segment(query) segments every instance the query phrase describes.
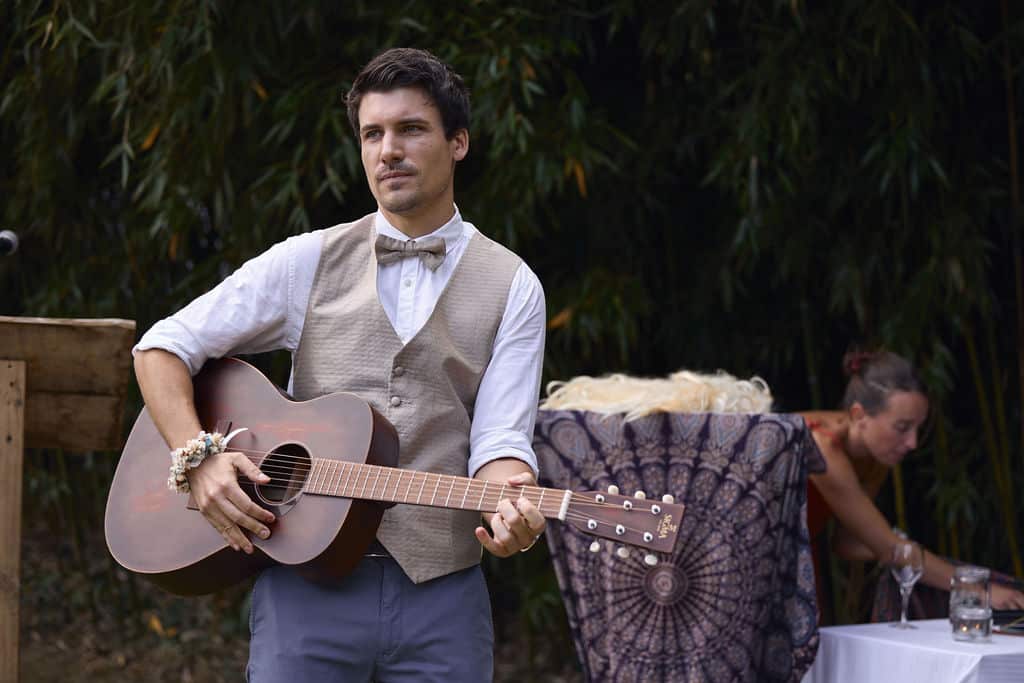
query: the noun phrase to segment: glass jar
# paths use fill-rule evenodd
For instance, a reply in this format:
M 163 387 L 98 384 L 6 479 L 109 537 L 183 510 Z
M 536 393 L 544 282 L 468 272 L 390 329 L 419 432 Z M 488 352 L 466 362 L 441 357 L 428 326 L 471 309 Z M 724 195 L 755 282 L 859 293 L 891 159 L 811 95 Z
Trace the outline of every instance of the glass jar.
M 992 614 L 990 602 L 990 571 L 985 568 L 968 565 L 956 566 L 951 581 L 950 592 L 949 615 L 954 640 L 963 641 L 987 641 L 991 636 Z

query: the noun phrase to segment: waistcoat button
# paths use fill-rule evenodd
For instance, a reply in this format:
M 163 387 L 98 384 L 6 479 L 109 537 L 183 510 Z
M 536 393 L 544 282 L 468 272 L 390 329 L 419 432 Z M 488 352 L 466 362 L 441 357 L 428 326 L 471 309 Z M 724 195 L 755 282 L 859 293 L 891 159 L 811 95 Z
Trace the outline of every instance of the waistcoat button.
M 400 397 L 396 396 L 392 396 L 390 400 L 390 404 L 392 407 L 396 407 L 400 406 L 401 402 L 402 402 Z
M 401 376 L 404 372 L 404 368 L 400 366 L 396 366 L 393 370 L 393 375 L 396 376 Z

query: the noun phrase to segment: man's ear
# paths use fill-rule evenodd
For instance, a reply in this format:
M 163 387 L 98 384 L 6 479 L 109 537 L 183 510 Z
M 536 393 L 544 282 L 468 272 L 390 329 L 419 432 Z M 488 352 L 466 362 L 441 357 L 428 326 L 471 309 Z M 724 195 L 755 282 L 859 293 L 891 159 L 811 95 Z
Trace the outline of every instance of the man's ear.
M 463 160 L 468 153 L 469 147 L 469 137 L 468 130 L 463 128 L 457 131 L 449 142 L 450 143 L 453 157 L 456 162 Z
M 855 401 L 849 408 L 849 415 L 852 422 L 856 422 L 867 416 L 867 413 L 861 403 Z

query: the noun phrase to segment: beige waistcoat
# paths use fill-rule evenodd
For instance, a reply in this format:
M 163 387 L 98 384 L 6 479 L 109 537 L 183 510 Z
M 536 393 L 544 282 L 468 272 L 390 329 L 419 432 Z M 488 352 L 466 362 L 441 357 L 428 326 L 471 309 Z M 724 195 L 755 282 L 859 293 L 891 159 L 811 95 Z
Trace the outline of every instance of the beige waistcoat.
M 372 247 L 376 236 L 372 215 L 326 230 L 321 254 L 293 367 L 293 394 L 299 401 L 338 391 L 354 392 L 369 403 L 394 425 L 400 437 L 400 467 L 467 477 L 470 429 L 477 390 L 491 355 L 512 282 L 521 261 L 515 254 L 477 232 L 471 239 L 427 322 L 404 346 L 380 304 L 377 289 L 377 261 Z M 376 536 L 417 584 L 479 563 L 482 550 L 473 532 L 481 520 L 478 512 L 398 504 L 386 511 Z

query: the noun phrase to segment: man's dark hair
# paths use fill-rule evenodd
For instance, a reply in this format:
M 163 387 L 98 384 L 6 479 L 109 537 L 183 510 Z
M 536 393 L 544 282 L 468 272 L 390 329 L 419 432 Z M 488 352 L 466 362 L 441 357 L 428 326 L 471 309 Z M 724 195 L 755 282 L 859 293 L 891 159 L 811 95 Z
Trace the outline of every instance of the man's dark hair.
M 420 87 L 440 112 L 446 138 L 451 140 L 457 131 L 469 128 L 470 103 L 469 92 L 462 79 L 452 68 L 427 51 L 413 48 L 394 48 L 379 54 L 366 65 L 357 76 L 345 98 L 349 119 L 358 140 L 360 131 L 358 111 L 363 95 L 372 92 L 387 92 L 399 88 Z

